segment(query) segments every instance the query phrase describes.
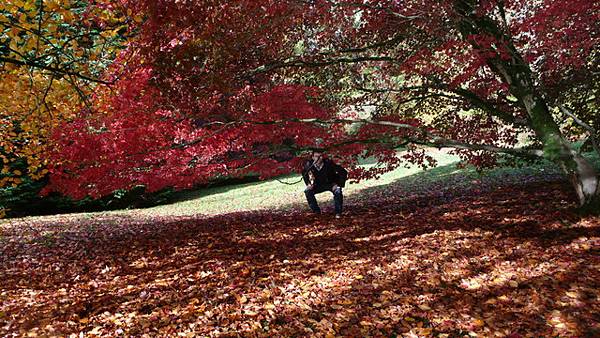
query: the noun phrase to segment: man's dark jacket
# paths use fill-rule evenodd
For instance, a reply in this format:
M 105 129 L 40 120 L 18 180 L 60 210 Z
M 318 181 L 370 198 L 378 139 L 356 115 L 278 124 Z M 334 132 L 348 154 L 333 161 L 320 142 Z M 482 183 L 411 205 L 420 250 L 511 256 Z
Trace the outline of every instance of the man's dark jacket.
M 332 160 L 324 159 L 323 162 L 323 167 L 319 170 L 314 166 L 313 160 L 310 160 L 305 163 L 302 173 L 303 178 L 306 185 L 310 184 L 309 176 L 308 174 L 311 170 L 316 179 L 315 186 L 317 189 L 329 184 L 335 184 L 340 187 L 344 187 L 347 179 L 348 174 L 347 170 L 339 165 L 335 164 Z

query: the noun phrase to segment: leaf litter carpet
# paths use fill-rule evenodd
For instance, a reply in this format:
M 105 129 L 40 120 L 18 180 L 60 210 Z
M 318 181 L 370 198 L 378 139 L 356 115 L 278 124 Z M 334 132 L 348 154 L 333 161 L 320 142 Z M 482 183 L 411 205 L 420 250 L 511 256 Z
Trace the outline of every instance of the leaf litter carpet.
M 558 180 L 544 181 L 532 179 L 503 185 L 480 182 L 453 190 L 452 184 L 413 191 L 392 184 L 385 189 L 373 189 L 347 199 L 347 211 L 341 221 L 328 214 L 313 216 L 302 210 L 236 213 L 211 217 L 166 217 L 136 216 L 135 210 L 125 215 L 66 215 L 3 222 L 0 243 L 0 336 L 159 336 L 270 337 L 277 336 L 476 337 L 600 336 L 600 218 L 592 217 L 581 218 L 574 213 L 574 199 L 567 184 Z

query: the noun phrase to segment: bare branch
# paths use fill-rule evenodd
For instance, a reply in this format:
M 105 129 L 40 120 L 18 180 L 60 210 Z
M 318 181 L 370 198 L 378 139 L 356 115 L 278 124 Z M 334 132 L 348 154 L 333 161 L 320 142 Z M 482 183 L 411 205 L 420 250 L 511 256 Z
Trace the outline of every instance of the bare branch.
M 358 90 L 371 93 L 382 93 L 391 92 L 402 93 L 410 91 L 420 91 L 443 90 L 457 95 L 460 97 L 452 96 L 442 93 L 436 94 L 432 93 L 428 96 L 446 97 L 452 99 L 459 99 L 459 97 L 468 101 L 476 107 L 481 109 L 489 113 L 505 122 L 521 127 L 528 126 L 527 120 L 525 119 L 516 118 L 512 115 L 497 108 L 493 103 L 483 99 L 474 93 L 466 89 L 460 88 L 449 88 L 438 82 L 438 86 L 443 87 L 443 89 L 437 88 L 434 86 L 411 86 L 395 88 L 365 88 L 359 87 Z M 413 101 L 419 98 L 413 98 L 403 101 L 402 103 Z
M 474 93 L 466 89 L 460 88 L 456 88 L 454 89 L 450 89 L 450 91 L 465 98 L 466 99 L 475 106 L 489 113 L 505 122 L 519 126 L 529 126 L 528 121 L 524 119 L 515 118 L 513 115 L 499 109 L 492 103 L 488 101 L 483 99 Z
M 381 143 L 388 144 L 398 147 L 410 143 L 414 143 L 426 145 L 439 148 L 453 148 L 473 150 L 479 150 L 509 154 L 516 156 L 530 158 L 543 156 L 543 151 L 538 149 L 520 148 L 508 148 L 485 144 L 473 144 L 456 140 L 441 137 L 423 128 L 417 127 L 412 125 L 388 121 L 382 121 L 367 119 L 349 119 L 337 118 L 325 120 L 317 118 L 291 118 L 287 119 L 262 121 L 255 121 L 249 120 L 220 123 L 222 127 L 218 129 L 215 133 L 230 126 L 239 125 L 246 123 L 261 125 L 276 125 L 289 122 L 306 123 L 328 125 L 341 123 L 350 124 L 360 123 L 387 126 L 398 129 L 406 129 L 418 133 L 419 139 L 407 136 L 403 138 L 404 143 L 396 143 L 395 145 L 393 140 L 384 139 L 380 138 L 376 139 L 356 139 L 343 142 L 336 145 L 334 147 L 355 143 Z M 213 133 L 191 141 L 179 144 L 173 146 L 173 148 L 185 148 L 201 142 L 214 135 Z M 332 147 L 327 148 L 293 148 L 296 150 L 329 150 Z
M 332 0 L 327 1 L 334 7 L 351 7 L 367 9 L 379 11 L 383 11 L 393 16 L 404 20 L 411 21 L 417 19 L 421 17 L 421 15 L 404 15 L 399 13 L 395 11 L 391 8 L 386 6 L 382 6 L 372 5 L 366 2 L 336 2 Z
M 439 148 L 444 148 L 448 147 L 453 148 L 473 150 L 481 150 L 499 153 L 510 154 L 516 156 L 529 158 L 534 157 L 543 157 L 543 151 L 538 149 L 520 148 L 509 148 L 492 145 L 482 144 L 473 144 L 438 136 L 422 128 L 416 127 L 412 125 L 387 121 L 381 121 L 366 119 L 345 119 L 339 118 L 326 120 L 315 118 L 291 118 L 289 119 L 262 121 L 252 121 L 248 120 L 223 123 L 223 128 L 233 125 L 246 123 L 264 125 L 275 125 L 288 122 L 311 123 L 316 124 L 329 125 L 339 123 L 347 123 L 349 124 L 358 123 L 380 125 L 387 126 L 399 129 L 407 129 L 418 133 L 423 139 L 417 139 L 413 137 L 405 137 L 403 145 L 407 143 L 414 143 L 432 146 Z M 380 143 L 389 144 L 398 147 L 392 140 L 380 139 L 356 139 L 336 144 L 334 147 L 355 143 Z M 176 148 L 184 148 L 199 143 L 212 135 L 208 135 L 201 138 L 173 146 Z M 327 148 L 302 148 L 304 149 L 293 148 L 296 150 L 330 150 L 331 146 Z
M 579 118 L 563 105 L 559 105 L 560 110 L 566 115 L 572 118 L 575 122 L 586 130 L 589 134 L 589 139 L 591 140 L 593 147 L 596 152 L 596 153 L 600 155 L 600 147 L 598 142 L 596 138 L 597 132 L 595 129 L 588 124 L 579 119 Z
M 243 78 L 250 78 L 255 75 L 262 73 L 266 73 L 278 69 L 296 67 L 308 67 L 310 68 L 326 66 L 343 63 L 379 62 L 389 62 L 396 63 L 397 59 L 387 56 L 358 56 L 356 57 L 342 57 L 322 60 L 320 61 L 312 61 L 290 58 L 282 61 L 264 65 L 245 73 L 243 73 L 238 77 Z
M 40 69 L 46 70 L 51 72 L 57 75 L 63 75 L 72 76 L 84 80 L 96 83 L 107 85 L 111 85 L 114 83 L 111 81 L 106 81 L 95 78 L 73 71 L 66 69 L 59 68 L 46 65 L 45 64 L 28 60 L 19 60 L 0 56 L 0 62 L 4 62 L 22 66 L 27 66 Z
M 321 52 L 317 54 L 320 55 L 325 56 L 332 55 L 336 55 L 350 53 L 360 53 L 394 44 L 395 44 L 403 40 L 406 36 L 400 35 L 394 37 L 387 40 L 359 47 L 349 48 L 342 49 L 328 52 Z
M 75 90 L 86 107 L 91 110 L 93 105 L 89 102 L 88 98 L 78 85 L 74 76 L 70 75 L 69 76 L 65 78 L 71 85 Z
M 361 123 L 388 126 L 400 129 L 407 129 L 419 133 L 423 138 L 422 143 L 436 147 L 448 147 L 473 150 L 483 150 L 493 152 L 510 154 L 523 157 L 539 157 L 543 156 L 543 151 L 538 149 L 518 148 L 508 148 L 491 145 L 481 144 L 472 144 L 460 141 L 445 138 L 436 135 L 422 128 L 416 127 L 412 125 L 387 121 L 381 121 L 366 119 L 336 119 L 324 120 L 313 118 L 307 119 L 289 119 L 274 121 L 253 122 L 257 124 L 277 124 L 287 122 L 298 122 L 324 124 L 347 123 Z M 413 138 L 410 142 L 417 142 Z

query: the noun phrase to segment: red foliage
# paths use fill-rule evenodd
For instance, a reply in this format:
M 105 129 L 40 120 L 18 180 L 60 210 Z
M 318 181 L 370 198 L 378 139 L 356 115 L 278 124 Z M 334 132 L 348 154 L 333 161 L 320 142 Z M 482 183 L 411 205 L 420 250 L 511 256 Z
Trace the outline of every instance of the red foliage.
M 374 105 L 378 110 L 369 118 L 405 123 L 460 142 L 507 147 L 515 144 L 518 131 L 532 131 L 523 104 L 514 100 L 514 89 L 494 66 L 495 62 L 513 63 L 528 60 L 534 82 L 549 93 L 558 93 L 557 82 L 563 75 L 589 72 L 589 61 L 600 41 L 598 25 L 600 8 L 596 2 L 581 0 L 568 4 L 552 1 L 479 1 L 471 11 L 491 29 L 461 34 L 464 19 L 457 6 L 471 2 L 380 1 L 375 4 L 350 1 L 200 1 L 192 3 L 181 1 L 129 0 L 124 5 L 145 19 L 138 26 L 139 34 L 105 77 L 119 79 L 113 90 L 97 93 L 95 110 L 56 132 L 51 182 L 45 192 L 58 191 L 78 198 L 87 195 L 98 196 L 142 183 L 151 191 L 167 187 L 186 188 L 222 175 L 235 176 L 253 171 L 265 178 L 298 169 L 299 157 L 312 147 L 322 147 L 354 170 L 355 179 L 367 178 L 398 166 L 403 159 L 425 163 L 420 155 L 399 159 L 392 149 L 407 142 L 428 143 L 425 134 L 409 129 L 369 124 L 355 125 L 334 122 L 351 106 Z M 385 168 L 371 173 L 356 168 L 358 156 L 377 156 Z M 465 152 L 472 164 L 492 164 L 492 154 Z M 572 75 L 567 82 L 563 77 L 559 86 L 573 85 L 582 78 Z M 313 120 L 333 120 L 322 125 Z M 387 87 L 391 91 L 368 90 Z

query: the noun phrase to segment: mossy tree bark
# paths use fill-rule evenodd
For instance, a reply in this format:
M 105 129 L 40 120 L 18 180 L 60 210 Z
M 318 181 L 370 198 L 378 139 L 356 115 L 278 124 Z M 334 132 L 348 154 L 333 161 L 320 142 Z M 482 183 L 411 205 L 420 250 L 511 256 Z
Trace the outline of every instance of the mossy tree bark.
M 572 146 L 563 136 L 557 123 L 554 119 L 544 98 L 537 90 L 533 80 L 531 67 L 523 58 L 514 45 L 510 36 L 503 31 L 494 20 L 485 16 L 481 16 L 476 13 L 477 0 L 455 0 L 454 5 L 456 10 L 460 17 L 458 21 L 458 28 L 463 38 L 471 44 L 473 48 L 492 53 L 486 55 L 497 55 L 488 58 L 487 64 L 509 87 L 511 93 L 526 111 L 528 115 L 528 125 L 534 132 L 543 145 L 543 156 L 560 166 L 569 179 L 575 190 L 581 210 L 596 212 L 600 212 L 600 180 L 598 174 L 589 161 L 575 151 Z M 493 36 L 498 43 L 490 46 L 482 46 L 470 37 L 477 35 Z M 500 52 L 502 48 L 509 54 L 510 58 L 502 57 Z

